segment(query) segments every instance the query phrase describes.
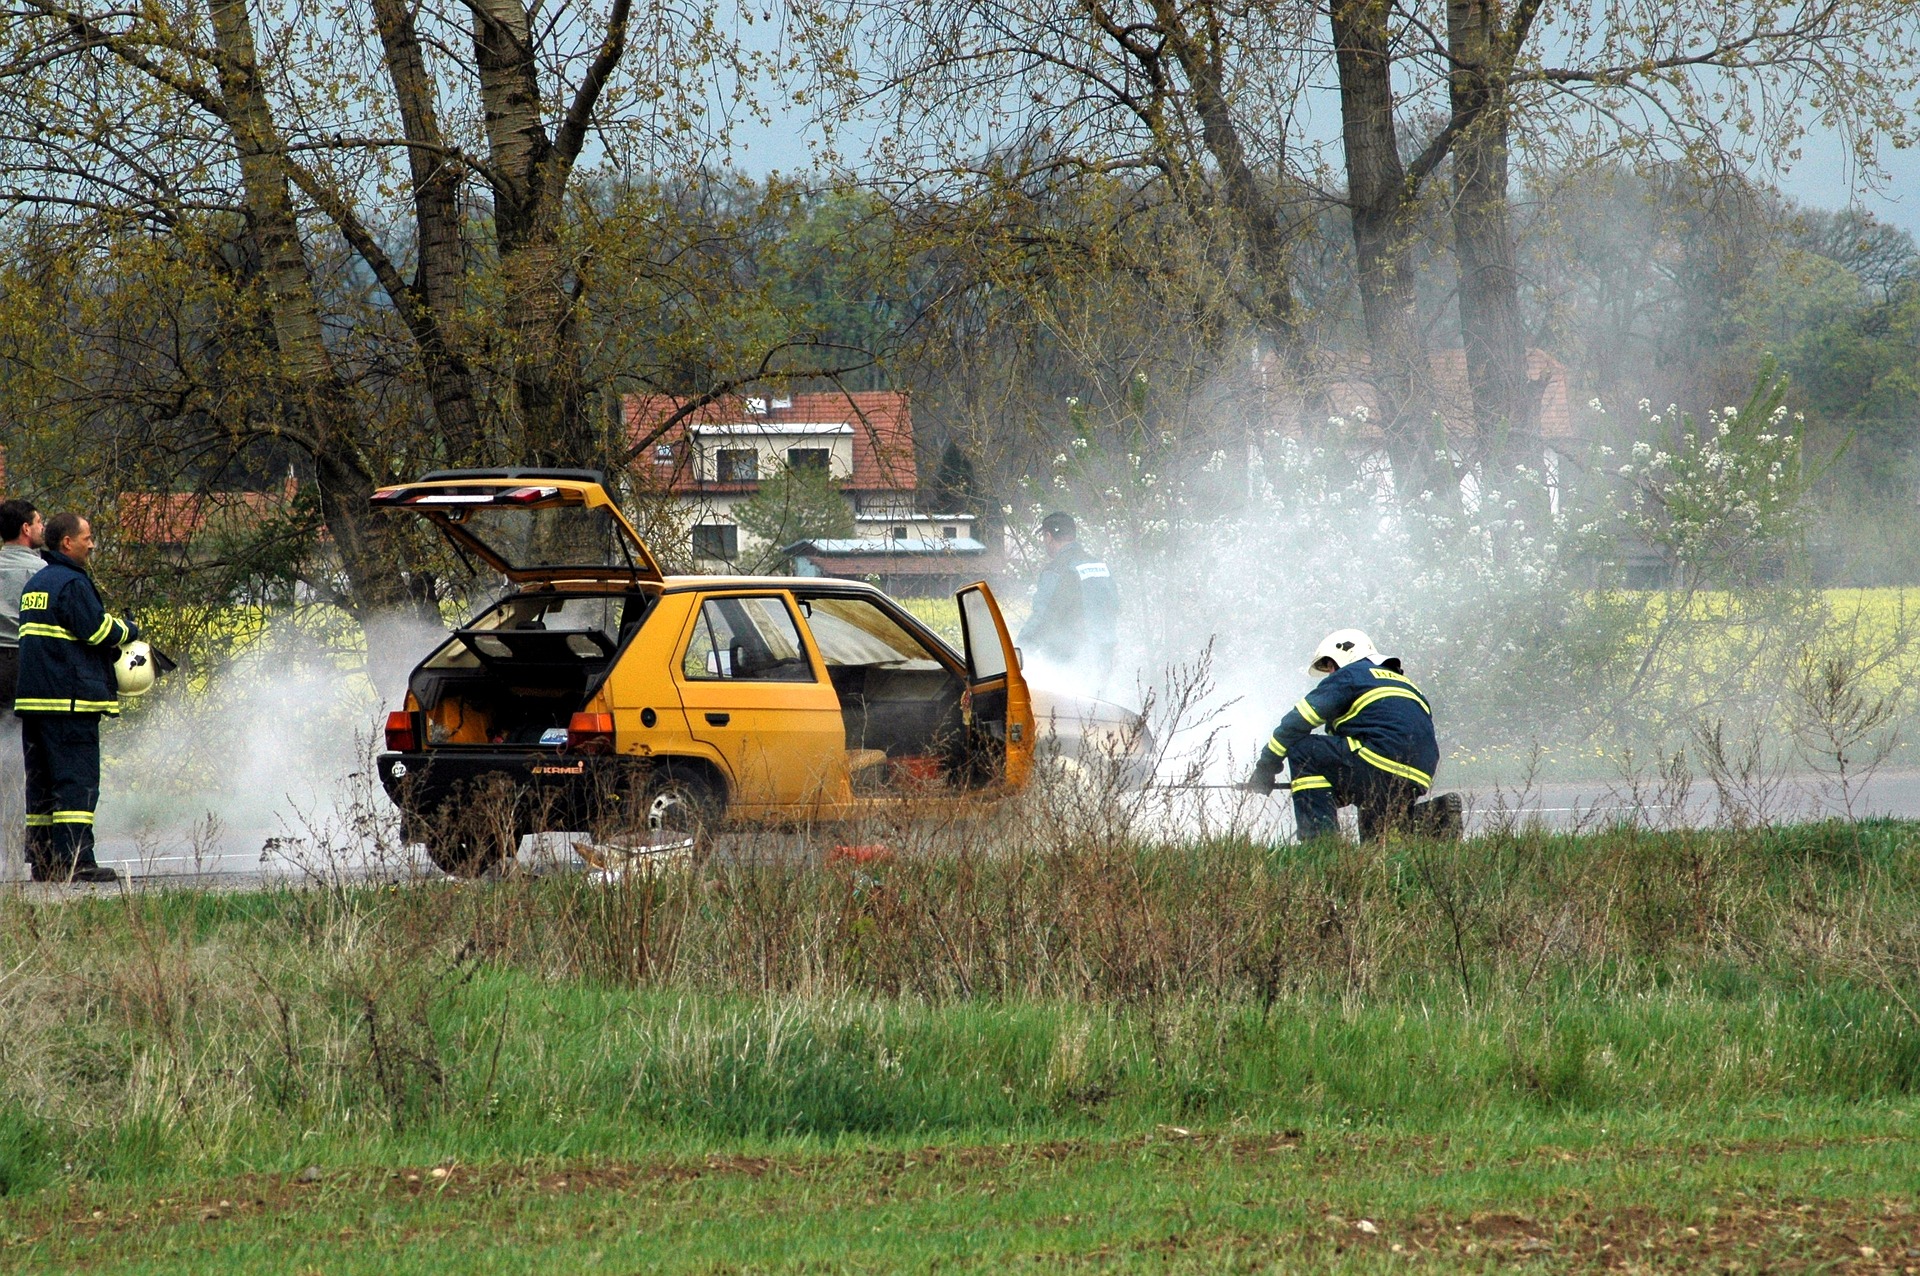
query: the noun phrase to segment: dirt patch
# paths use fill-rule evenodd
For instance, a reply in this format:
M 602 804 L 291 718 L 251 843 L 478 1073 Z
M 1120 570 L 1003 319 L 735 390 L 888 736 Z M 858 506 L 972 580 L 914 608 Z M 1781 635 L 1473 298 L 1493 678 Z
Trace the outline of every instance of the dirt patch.
M 1565 1215 L 1490 1212 L 1461 1217 L 1424 1215 L 1408 1221 L 1376 1220 L 1371 1234 L 1346 1220 L 1333 1220 L 1325 1236 L 1337 1248 L 1378 1248 L 1439 1263 L 1538 1263 L 1553 1270 L 1644 1270 L 1673 1267 L 1733 1272 L 1837 1270 L 1866 1273 L 1920 1274 L 1920 1214 L 1911 1202 L 1807 1200 L 1769 1203 L 1704 1199 L 1685 1215 L 1661 1214 L 1638 1206 L 1606 1211 L 1577 1207 Z

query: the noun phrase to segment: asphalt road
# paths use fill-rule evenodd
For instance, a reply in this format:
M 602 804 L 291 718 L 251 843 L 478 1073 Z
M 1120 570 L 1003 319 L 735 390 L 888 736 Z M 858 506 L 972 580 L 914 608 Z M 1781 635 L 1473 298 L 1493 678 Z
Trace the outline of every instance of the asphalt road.
M 133 882 L 152 887 L 240 888 L 272 882 L 319 885 L 372 880 L 404 881 L 440 877 L 417 847 L 383 857 L 356 850 L 320 856 L 276 830 L 225 830 L 194 845 L 186 836 L 130 839 L 103 828 L 98 857 Z M 1483 831 L 1508 821 L 1537 821 L 1556 828 L 1592 827 L 1639 816 L 1653 826 L 1709 825 L 1723 820 L 1725 811 L 1711 785 L 1697 781 L 1681 802 L 1646 785 L 1637 795 L 1617 783 L 1547 783 L 1528 790 L 1494 787 L 1465 790 L 1470 830 Z M 1278 838 L 1291 832 L 1291 815 L 1282 796 L 1259 802 L 1229 790 L 1170 795 L 1153 818 L 1167 828 L 1219 828 L 1232 822 Z M 1780 776 L 1742 799 L 1751 811 L 1778 823 L 1847 814 L 1836 786 L 1815 776 Z M 1852 815 L 1920 818 L 1920 770 L 1890 770 L 1877 773 L 1853 795 Z M 563 835 L 550 835 L 523 843 L 519 859 L 526 866 L 547 871 L 578 871 L 583 867 Z M 762 844 L 770 838 L 784 845 L 751 847 L 749 853 L 799 853 L 797 838 L 772 834 L 740 836 Z

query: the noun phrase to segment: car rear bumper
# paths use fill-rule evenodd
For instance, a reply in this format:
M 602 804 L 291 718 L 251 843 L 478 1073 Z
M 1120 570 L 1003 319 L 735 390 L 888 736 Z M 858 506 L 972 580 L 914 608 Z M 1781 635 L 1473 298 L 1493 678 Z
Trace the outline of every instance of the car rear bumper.
M 379 754 L 375 764 L 383 788 L 402 814 L 402 836 L 411 836 L 415 820 L 436 818 L 487 802 L 497 802 L 516 813 L 518 822 L 554 829 L 586 829 L 607 812 L 609 802 L 617 802 L 636 776 L 637 765 L 628 758 L 559 753 L 553 750 L 470 748 L 440 748 L 426 752 L 391 752 Z

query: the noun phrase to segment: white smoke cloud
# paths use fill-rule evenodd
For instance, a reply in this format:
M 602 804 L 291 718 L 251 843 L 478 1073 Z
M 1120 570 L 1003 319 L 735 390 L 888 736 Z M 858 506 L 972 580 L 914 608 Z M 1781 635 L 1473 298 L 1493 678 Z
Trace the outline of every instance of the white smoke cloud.
M 369 750 L 390 708 L 367 673 L 368 658 L 358 649 L 321 640 L 289 623 L 270 627 L 265 636 L 203 679 L 176 672 L 103 729 L 102 795 L 96 829 L 103 862 L 135 862 L 154 872 L 251 871 L 262 868 L 261 852 L 271 840 L 300 835 L 311 824 L 339 824 Z M 408 669 L 445 635 L 416 619 L 371 625 L 384 664 Z

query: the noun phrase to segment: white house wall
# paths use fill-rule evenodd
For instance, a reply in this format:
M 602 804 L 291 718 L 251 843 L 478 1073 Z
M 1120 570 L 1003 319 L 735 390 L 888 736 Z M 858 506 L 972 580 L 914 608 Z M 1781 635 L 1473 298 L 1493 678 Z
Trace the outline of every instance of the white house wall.
M 783 424 L 777 427 L 750 425 L 695 426 L 692 432 L 693 460 L 696 475 L 702 482 L 719 482 L 719 453 L 724 450 L 753 450 L 756 455 L 756 472 L 760 480 L 766 480 L 786 464 L 788 451 L 796 448 L 828 450 L 828 473 L 836 480 L 849 481 L 854 475 L 854 436 L 851 426 L 826 424 L 816 425 Z

